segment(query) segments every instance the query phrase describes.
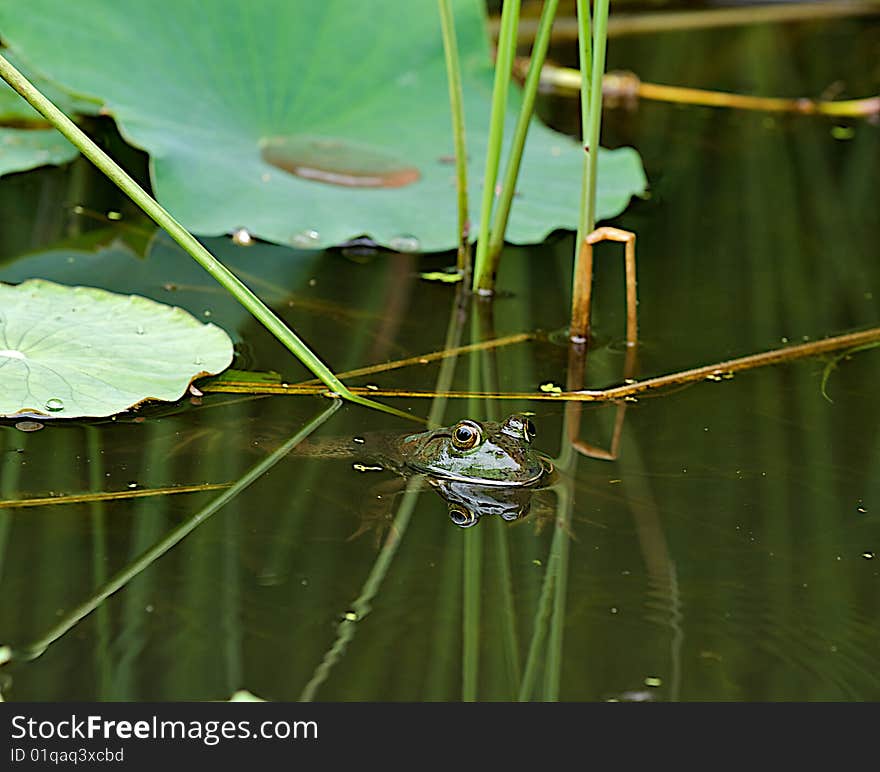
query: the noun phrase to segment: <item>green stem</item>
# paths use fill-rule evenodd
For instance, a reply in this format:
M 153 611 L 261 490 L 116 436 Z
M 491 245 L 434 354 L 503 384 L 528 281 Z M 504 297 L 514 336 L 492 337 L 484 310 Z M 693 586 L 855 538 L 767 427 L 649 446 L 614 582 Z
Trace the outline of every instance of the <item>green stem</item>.
M 590 89 L 588 122 L 584 128 L 588 161 L 588 204 L 587 223 L 590 233 L 595 227 L 597 161 L 599 152 L 599 145 L 602 110 L 602 83 L 605 66 L 609 0 L 595 0 L 595 12 Z
M 464 702 L 476 702 L 478 697 L 481 618 L 482 532 L 477 525 L 464 534 L 463 557 L 463 596 L 462 683 L 462 698 Z
M 492 224 L 488 258 L 492 275 L 497 274 L 498 265 L 503 244 L 525 143 L 530 125 L 542 70 L 550 40 L 552 27 L 558 5 L 558 0 L 545 0 L 534 45 L 531 52 L 530 63 L 523 89 L 523 101 L 515 129 L 500 196 Z
M 27 661 L 37 658 L 55 641 L 65 634 L 106 600 L 175 546 L 194 530 L 261 477 L 330 417 L 342 404 L 337 401 L 332 403 L 280 447 L 245 473 L 238 481 L 203 508 L 172 530 L 163 538 L 99 588 L 91 597 L 69 612 L 38 640 L 20 647 L 0 646 L 0 664 L 11 659 Z
M 489 295 L 494 292 L 494 275 L 488 258 L 489 248 L 490 225 L 503 137 L 508 88 L 511 77 L 520 7 L 520 0 L 507 0 L 503 5 L 497 51 L 487 152 L 480 217 L 480 223 L 475 262 L 473 288 L 476 293 Z
M 152 219 L 161 227 L 219 283 L 228 291 L 317 377 L 336 394 L 350 401 L 387 412 L 402 413 L 361 396 L 353 394 L 283 321 L 276 315 L 244 284 L 218 260 L 84 133 L 59 109 L 37 89 L 5 58 L 0 54 L 0 76 L 74 145 L 87 158 L 142 209 Z
M 356 632 L 356 624 L 364 619 L 372 610 L 372 602 L 381 587 L 408 526 L 423 483 L 418 477 L 409 480 L 387 537 L 359 595 L 351 606 L 352 617 L 346 615 L 337 627 L 337 636 L 331 648 L 327 651 L 300 695 L 299 701 L 313 701 L 319 688 L 328 678 L 332 669 L 340 660 L 345 653 Z M 458 285 L 447 329 L 446 349 L 458 348 L 460 341 L 464 316 L 460 312 L 463 293 L 463 285 Z M 457 360 L 456 356 L 452 356 L 442 362 L 435 389 L 439 392 L 447 389 L 452 381 Z M 447 399 L 439 395 L 434 398 L 428 419 L 429 425 L 433 427 L 440 424 L 446 405 Z
M 470 282 L 472 268 L 469 242 L 470 228 L 468 209 L 467 170 L 467 157 L 461 76 L 453 12 L 450 0 L 438 0 L 447 72 L 455 154 L 458 213 L 458 241 L 457 270 L 462 274 L 464 283 Z
M 591 190 L 589 184 L 590 175 L 589 168 L 589 152 L 590 100 L 592 77 L 592 51 L 590 9 L 590 0 L 578 0 L 577 5 L 578 39 L 579 52 L 581 121 L 582 143 L 584 150 L 579 223 L 575 245 L 575 277 L 579 276 L 578 265 L 581 244 L 586 235 L 593 230 L 593 224 L 589 222 Z

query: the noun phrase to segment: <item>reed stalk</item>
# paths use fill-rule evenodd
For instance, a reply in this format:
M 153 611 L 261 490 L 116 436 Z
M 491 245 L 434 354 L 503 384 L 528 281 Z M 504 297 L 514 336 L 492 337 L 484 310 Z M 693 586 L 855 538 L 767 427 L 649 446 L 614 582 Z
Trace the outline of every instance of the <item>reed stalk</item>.
M 507 97 L 516 49 L 516 32 L 519 18 L 520 0 L 508 0 L 503 4 L 497 51 L 489 131 L 480 215 L 480 220 L 473 279 L 473 292 L 483 295 L 491 295 L 494 291 L 494 276 L 489 258 L 490 230 L 496 183 L 502 146 Z
M 0 648 L 0 664 L 11 659 L 26 661 L 36 659 L 54 642 L 71 630 L 75 625 L 102 605 L 105 600 L 126 585 L 247 488 L 259 479 L 330 417 L 342 404 L 336 400 L 326 408 L 276 450 L 249 470 L 230 487 L 197 512 L 169 532 L 158 542 L 99 587 L 92 596 L 67 613 L 39 639 L 19 647 L 6 645 Z
M 498 266 L 517 181 L 526 140 L 534 109 L 535 101 L 550 40 L 552 27 L 558 6 L 558 0 L 545 0 L 540 19 L 537 35 L 531 52 L 530 63 L 523 87 L 523 100 L 514 133 L 504 177 L 491 228 L 489 251 L 489 270 L 493 276 L 497 274 Z
M 457 269 L 466 284 L 470 283 L 472 269 L 469 239 L 470 229 L 468 206 L 466 137 L 461 76 L 453 12 L 450 0 L 438 0 L 447 74 L 455 156 L 458 215 L 458 238 Z
M 577 7 L 579 30 L 579 46 L 581 77 L 581 107 L 583 144 L 585 152 L 580 218 L 575 247 L 573 291 L 572 296 L 572 318 L 576 319 L 586 304 L 583 295 L 586 290 L 584 282 L 579 282 L 577 278 L 592 270 L 592 266 L 584 263 L 591 259 L 590 249 L 585 247 L 585 240 L 595 227 L 595 215 L 596 179 L 602 107 L 602 76 L 604 72 L 609 0 L 595 0 L 595 20 L 591 26 L 588 0 L 578 0 Z M 583 336 L 580 331 L 571 330 L 572 341 L 583 342 Z
M 242 282 L 181 225 L 131 177 L 4 57 L 0 54 L 0 76 L 66 138 L 155 222 L 161 227 L 196 261 L 336 395 L 355 403 L 394 414 L 403 415 L 398 411 L 351 392 L 285 323 L 276 315 Z

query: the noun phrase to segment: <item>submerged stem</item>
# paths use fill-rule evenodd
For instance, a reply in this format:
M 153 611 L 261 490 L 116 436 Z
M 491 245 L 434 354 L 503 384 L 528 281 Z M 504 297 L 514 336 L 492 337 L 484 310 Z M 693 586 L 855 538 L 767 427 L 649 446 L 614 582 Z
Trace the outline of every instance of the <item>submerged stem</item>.
M 19 647 L 5 646 L 0 649 L 0 662 L 11 659 L 26 661 L 40 657 L 46 649 L 102 604 L 108 597 L 119 590 L 180 542 L 193 531 L 261 477 L 322 424 L 341 406 L 337 400 L 324 409 L 276 450 L 249 470 L 231 486 L 208 504 L 169 532 L 160 540 L 98 588 L 92 596 L 70 611 L 39 639 Z

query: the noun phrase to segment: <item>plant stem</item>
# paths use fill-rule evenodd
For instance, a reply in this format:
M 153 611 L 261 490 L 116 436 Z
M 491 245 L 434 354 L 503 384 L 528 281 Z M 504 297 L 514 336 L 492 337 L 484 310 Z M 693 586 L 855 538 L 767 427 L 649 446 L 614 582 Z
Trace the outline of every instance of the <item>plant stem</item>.
M 759 5 L 751 4 L 738 7 L 696 9 L 692 10 L 625 13 L 617 15 L 609 21 L 608 32 L 610 37 L 687 31 L 745 25 L 810 21 L 874 15 L 880 13 L 880 7 L 875 0 L 809 0 L 805 2 L 776 3 Z M 578 32 L 576 20 L 562 16 L 554 29 L 553 40 L 563 42 L 576 39 Z M 537 35 L 537 25 L 533 19 L 524 19 L 518 31 L 519 43 L 526 44 Z M 497 33 L 498 21 L 494 18 L 489 21 L 490 34 Z
M 65 634 L 112 595 L 141 573 L 262 476 L 331 416 L 342 404 L 336 400 L 326 408 L 276 450 L 251 468 L 229 488 L 196 513 L 170 531 L 160 540 L 103 584 L 86 600 L 63 616 L 55 625 L 40 638 L 25 645 L 14 647 L 8 646 L 0 647 L 0 663 L 13 659 L 28 661 L 41 656 L 48 646 Z
M 582 188 L 581 213 L 575 247 L 572 300 L 572 319 L 578 318 L 579 313 L 587 304 L 583 296 L 586 290 L 585 283 L 577 280 L 587 270 L 592 271 L 592 266 L 585 266 L 584 261 L 591 258 L 590 250 L 584 248 L 584 240 L 595 228 L 596 177 L 602 106 L 602 84 L 605 61 L 609 0 L 595 0 L 595 15 L 592 36 L 590 31 L 589 4 L 587 0 L 578 0 L 579 46 L 582 73 L 581 90 L 582 135 L 585 152 L 584 173 Z M 584 337 L 579 331 L 571 330 L 572 341 L 582 341 Z
M 558 0 L 545 0 L 540 19 L 537 36 L 532 49 L 529 68 L 523 88 L 523 101 L 515 129 L 500 196 L 495 212 L 491 230 L 489 250 L 489 270 L 492 275 L 496 274 L 518 176 L 525 143 L 532 116 L 543 65 L 549 44 L 551 31 L 558 5 Z
M 587 201 L 590 194 L 588 185 L 589 173 L 588 131 L 589 121 L 589 110 L 592 74 L 592 52 L 591 29 L 589 0 L 577 0 L 577 11 L 580 79 L 579 77 L 582 145 L 584 150 L 579 225 L 576 238 L 575 277 L 577 275 L 579 247 L 585 236 L 591 229 L 587 223 L 589 207 Z M 575 293 L 578 283 L 574 283 Z
M 595 13 L 593 28 L 593 43 L 589 101 L 588 124 L 584 128 L 589 166 L 589 171 L 587 184 L 589 193 L 588 199 L 587 232 L 591 232 L 595 227 L 596 176 L 602 111 L 602 83 L 605 66 L 609 0 L 596 0 L 594 9 Z
M 359 395 L 353 394 L 283 321 L 276 315 L 243 283 L 210 253 L 201 243 L 180 224 L 58 108 L 36 88 L 5 58 L 0 54 L 0 76 L 75 146 L 102 172 L 127 195 L 153 220 L 161 227 L 219 283 L 228 291 L 317 377 L 337 395 L 353 402 L 395 414 L 400 412 Z
M 470 283 L 472 268 L 469 240 L 470 228 L 468 209 L 467 170 L 467 156 L 461 76 L 453 12 L 450 0 L 438 0 L 446 64 L 455 153 L 458 214 L 458 241 L 457 268 L 465 283 Z
M 480 294 L 488 295 L 494 292 L 494 275 L 488 257 L 489 249 L 490 225 L 501 150 L 508 89 L 512 74 L 512 68 L 516 45 L 516 32 L 518 24 L 520 5 L 519 0 L 506 0 L 502 9 L 501 24 L 497 50 L 492 103 L 480 217 L 473 283 L 473 290 Z

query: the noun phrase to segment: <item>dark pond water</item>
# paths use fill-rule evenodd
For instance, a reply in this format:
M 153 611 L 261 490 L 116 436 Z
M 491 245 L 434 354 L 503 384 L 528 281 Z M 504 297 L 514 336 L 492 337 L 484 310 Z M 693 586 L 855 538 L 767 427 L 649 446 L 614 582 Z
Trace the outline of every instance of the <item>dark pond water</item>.
M 240 688 L 274 700 L 642 699 L 665 700 L 880 700 L 880 401 L 877 396 L 880 355 L 875 348 L 841 361 L 821 390 L 825 360 L 812 359 L 746 373 L 626 404 L 617 461 L 596 460 L 571 453 L 561 403 L 451 399 L 442 406 L 444 422 L 532 411 L 541 448 L 561 461 L 560 484 L 535 496 L 529 517 L 510 523 L 490 516 L 466 531 L 451 524 L 445 503 L 433 490 L 377 508 L 376 489 L 393 475 L 354 469 L 352 460 L 289 455 L 54 641 L 48 643 L 106 581 L 215 500 L 220 490 L 0 510 L 0 643 L 44 650 L 35 659 L 10 662 L 1 671 L 3 695 L 16 700 L 120 699 L 125 700 L 224 699 Z M 637 112 L 606 112 L 605 145 L 633 144 L 643 155 L 653 190 L 613 224 L 638 233 L 641 342 L 635 375 L 639 378 L 880 324 L 880 230 L 874 190 L 880 166 L 878 125 L 643 103 Z M 328 406 L 322 397 L 252 398 L 211 393 L 198 400 L 100 423 L 54 424 L 31 434 L 0 426 L 0 499 L 233 483 Z M 305 380 L 307 373 L 164 236 L 138 220 L 84 164 L 2 180 L 2 281 L 36 277 L 138 293 L 183 307 L 226 328 L 239 342 L 239 366 Z M 208 244 L 302 334 L 337 371 L 442 350 L 454 301 L 450 287 L 418 280 L 417 271 L 446 266 L 451 256 L 320 254 L 216 239 Z M 636 70 L 645 80 L 788 96 L 815 95 L 840 80 L 846 96 L 866 96 L 876 87 L 880 32 L 875 23 L 850 21 L 612 40 L 609 66 Z M 566 326 L 573 237 L 561 234 L 546 245 L 506 251 L 492 313 L 464 324 L 462 342 L 531 332 L 533 339 L 458 358 L 450 388 L 525 391 L 567 382 L 568 353 L 555 334 Z M 601 248 L 597 260 L 596 346 L 587 364 L 587 383 L 606 386 L 624 379 L 623 270 L 617 250 Z M 373 430 L 410 432 L 415 424 L 347 405 L 321 425 L 314 437 L 355 437 Z M 432 390 L 441 370 L 434 362 L 367 376 L 351 382 Z M 619 406 L 584 406 L 579 429 L 586 442 L 608 447 Z M 123 220 L 109 223 L 71 211 L 73 203 L 92 210 L 122 209 Z M 574 105 L 552 101 L 542 109 L 570 129 Z M 429 399 L 394 400 L 394 405 L 427 416 Z

